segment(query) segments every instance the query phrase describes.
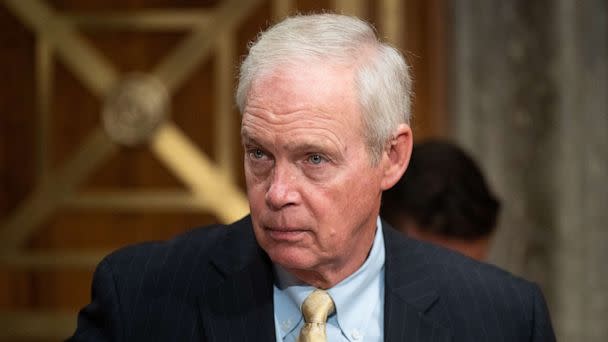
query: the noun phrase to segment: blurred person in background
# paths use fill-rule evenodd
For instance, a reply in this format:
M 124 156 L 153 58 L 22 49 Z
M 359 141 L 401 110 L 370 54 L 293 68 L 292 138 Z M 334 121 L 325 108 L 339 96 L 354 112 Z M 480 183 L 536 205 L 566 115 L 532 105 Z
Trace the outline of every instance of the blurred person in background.
M 459 252 L 475 259 L 482 261 L 486 259 L 500 208 L 500 203 L 488 185 L 478 165 L 465 151 L 453 143 L 437 140 L 431 140 L 415 145 L 409 165 L 405 174 L 395 186 L 383 194 L 382 217 L 399 230 L 414 238 L 431 242 Z

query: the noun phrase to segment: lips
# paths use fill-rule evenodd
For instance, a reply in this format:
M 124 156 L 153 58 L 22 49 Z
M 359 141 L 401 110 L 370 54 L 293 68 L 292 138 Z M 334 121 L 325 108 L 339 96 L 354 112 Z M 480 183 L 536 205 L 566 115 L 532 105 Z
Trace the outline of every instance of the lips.
M 283 227 L 269 227 L 265 226 L 264 229 L 272 239 L 282 241 L 296 241 L 302 238 L 303 235 L 306 234 L 307 230 L 299 228 Z

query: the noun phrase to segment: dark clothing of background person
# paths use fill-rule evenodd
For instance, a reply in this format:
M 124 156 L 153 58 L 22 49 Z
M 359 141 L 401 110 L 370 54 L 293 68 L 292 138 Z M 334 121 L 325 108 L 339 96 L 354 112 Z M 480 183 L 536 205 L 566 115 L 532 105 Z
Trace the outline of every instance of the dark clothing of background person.
M 432 242 L 457 251 L 479 260 L 484 260 L 488 252 L 491 238 L 495 229 L 501 204 L 488 185 L 479 166 L 475 162 L 463 149 L 451 142 L 439 140 L 429 140 L 415 144 L 408 167 L 404 175 L 395 186 L 384 192 L 381 214 L 386 220 L 399 230 L 415 238 Z

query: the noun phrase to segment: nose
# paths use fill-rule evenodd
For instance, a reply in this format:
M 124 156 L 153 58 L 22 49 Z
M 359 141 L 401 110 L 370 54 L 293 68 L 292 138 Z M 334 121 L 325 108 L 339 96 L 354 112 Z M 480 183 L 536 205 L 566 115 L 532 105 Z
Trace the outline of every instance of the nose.
M 297 190 L 298 185 L 297 182 L 296 170 L 292 170 L 290 166 L 282 166 L 276 165 L 272 173 L 269 187 L 266 193 L 265 199 L 268 207 L 274 210 L 279 210 L 286 207 L 298 204 L 301 196 Z

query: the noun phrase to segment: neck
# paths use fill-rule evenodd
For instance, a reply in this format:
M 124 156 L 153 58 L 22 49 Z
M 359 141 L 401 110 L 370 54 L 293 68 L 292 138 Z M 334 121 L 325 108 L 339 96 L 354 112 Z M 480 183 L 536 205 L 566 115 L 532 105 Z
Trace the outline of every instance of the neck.
M 358 267 L 353 270 L 344 271 L 344 269 L 336 268 L 337 269 L 315 271 L 303 270 L 288 269 L 289 272 L 303 282 L 316 288 L 326 290 L 333 287 L 352 274 L 363 264 L 364 260 L 358 266 Z

